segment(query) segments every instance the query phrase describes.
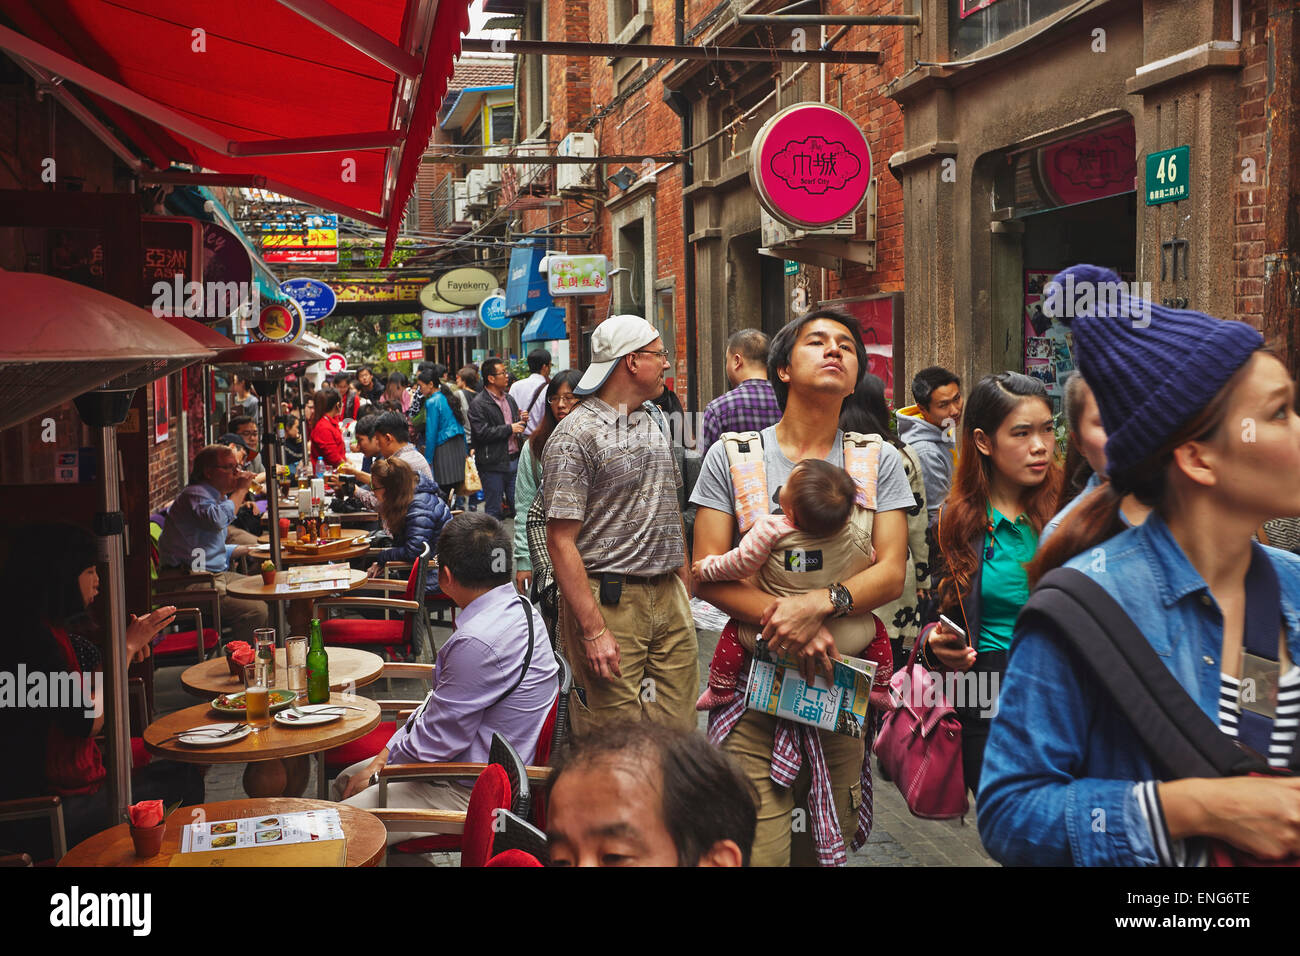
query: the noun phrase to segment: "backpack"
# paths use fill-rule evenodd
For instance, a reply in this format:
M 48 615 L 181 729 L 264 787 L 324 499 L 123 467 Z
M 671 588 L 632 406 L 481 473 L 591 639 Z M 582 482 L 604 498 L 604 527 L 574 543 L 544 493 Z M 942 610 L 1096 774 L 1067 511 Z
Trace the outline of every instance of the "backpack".
M 1088 667 L 1156 762 L 1175 779 L 1280 774 L 1265 759 L 1222 732 L 1179 683 L 1120 604 L 1100 585 L 1077 569 L 1057 568 L 1044 575 L 1018 617 L 1017 630 L 1027 623 L 1048 624 Z M 1261 865 L 1244 852 L 1210 839 L 1212 865 Z M 1245 646 L 1247 652 L 1268 658 L 1277 654 L 1268 648 Z M 1290 772 L 1300 771 L 1300 745 L 1292 750 Z M 1262 865 L 1300 865 L 1300 860 L 1295 859 Z
M 755 431 L 722 433 L 719 438 L 726 451 L 735 499 L 735 512 L 739 533 L 745 534 L 761 516 L 769 513 L 767 480 L 761 434 Z M 870 534 L 877 499 L 876 495 L 882 439 L 878 434 L 865 435 L 847 431 L 843 436 L 844 466 L 854 481 L 857 492 L 855 504 L 871 513 L 858 523 L 866 533 Z

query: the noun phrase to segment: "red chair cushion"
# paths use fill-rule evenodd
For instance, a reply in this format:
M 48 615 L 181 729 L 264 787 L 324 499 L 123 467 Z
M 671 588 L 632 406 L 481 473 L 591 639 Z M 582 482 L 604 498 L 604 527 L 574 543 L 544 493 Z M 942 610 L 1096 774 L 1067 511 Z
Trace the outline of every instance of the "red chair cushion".
M 542 726 L 536 748 L 533 762 L 533 766 L 546 766 L 550 761 L 553 734 L 558 715 L 559 699 L 558 693 Z
M 151 760 L 151 754 L 146 750 L 142 737 L 131 737 L 132 764 L 132 771 L 141 769 L 149 764 Z
M 509 779 L 503 767 L 490 763 L 476 780 L 470 797 L 462 839 L 461 863 L 462 867 L 484 867 L 492 855 L 491 851 L 495 835 L 494 826 L 496 810 L 511 808 L 511 791 Z
M 179 654 L 195 654 L 196 636 L 195 630 L 191 629 L 174 632 L 167 635 L 152 649 L 155 656 L 165 656 Z M 218 632 L 211 628 L 203 628 L 205 654 L 215 648 L 219 640 Z
M 510 849 L 494 856 L 486 863 L 486 867 L 543 867 L 542 863 L 534 856 L 522 850 L 516 849 Z
M 376 620 L 341 618 L 322 620 L 322 634 L 326 645 L 339 645 L 343 646 L 368 645 L 402 646 L 410 643 L 404 622 L 399 620 Z
M 340 746 L 326 751 L 325 756 L 325 766 L 331 777 L 340 771 L 360 761 L 372 759 L 377 753 L 385 747 L 396 731 L 397 725 L 395 721 L 386 721 L 381 723 L 372 731 L 363 737 Z

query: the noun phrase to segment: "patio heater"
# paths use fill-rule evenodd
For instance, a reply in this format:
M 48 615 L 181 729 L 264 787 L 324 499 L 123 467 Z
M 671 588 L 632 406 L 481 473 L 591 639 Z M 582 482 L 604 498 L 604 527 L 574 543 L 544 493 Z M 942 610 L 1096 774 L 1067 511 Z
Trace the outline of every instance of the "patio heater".
M 107 779 L 115 815 L 123 821 L 131 798 L 131 757 L 127 687 L 124 523 L 120 508 L 120 470 L 115 426 L 126 419 L 136 388 L 201 360 L 210 352 L 193 338 L 146 311 L 98 290 L 42 274 L 0 272 L 0 292 L 7 309 L 0 339 L 0 427 L 18 423 L 72 398 L 85 424 L 99 429 L 101 508 L 94 521 L 101 559 L 109 568 L 104 591 L 108 626 L 107 701 L 111 732 L 108 738 L 112 773 Z
M 279 415 L 282 382 L 290 371 L 322 360 L 325 356 L 318 352 L 300 345 L 253 342 L 224 350 L 213 356 L 212 363 L 224 366 L 251 383 L 262 402 L 263 437 L 261 445 L 267 470 L 267 499 L 271 560 L 278 571 L 282 567 L 278 488 L 275 483 L 275 475 L 282 458 L 281 441 L 275 423 Z M 286 620 L 283 602 L 275 602 L 276 630 L 282 639 L 286 635 Z

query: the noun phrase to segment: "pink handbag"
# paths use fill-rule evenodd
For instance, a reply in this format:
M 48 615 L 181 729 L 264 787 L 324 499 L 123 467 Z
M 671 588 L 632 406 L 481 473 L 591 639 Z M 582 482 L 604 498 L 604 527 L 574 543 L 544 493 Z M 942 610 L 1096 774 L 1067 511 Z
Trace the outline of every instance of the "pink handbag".
M 904 668 L 891 679 L 890 690 L 896 708 L 885 716 L 875 747 L 883 769 L 899 789 L 913 815 L 928 819 L 951 819 L 966 816 L 969 806 L 963 770 L 961 724 L 944 693 L 942 676 L 934 673 L 917 661 L 917 655 L 934 625 L 930 625 L 918 636 Z

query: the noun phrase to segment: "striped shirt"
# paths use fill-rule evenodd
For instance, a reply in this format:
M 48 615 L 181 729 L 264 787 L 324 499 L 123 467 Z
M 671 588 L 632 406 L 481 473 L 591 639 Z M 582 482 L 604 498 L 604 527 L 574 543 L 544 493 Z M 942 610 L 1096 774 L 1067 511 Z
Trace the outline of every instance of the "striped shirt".
M 1296 738 L 1297 722 L 1300 717 L 1300 666 L 1294 666 L 1279 678 L 1276 714 L 1271 733 L 1267 757 L 1270 767 L 1284 769 L 1288 767 Z M 1241 680 L 1226 673 L 1221 673 L 1219 704 L 1219 723 L 1222 733 L 1234 739 L 1238 739 L 1238 722 L 1241 712 Z

